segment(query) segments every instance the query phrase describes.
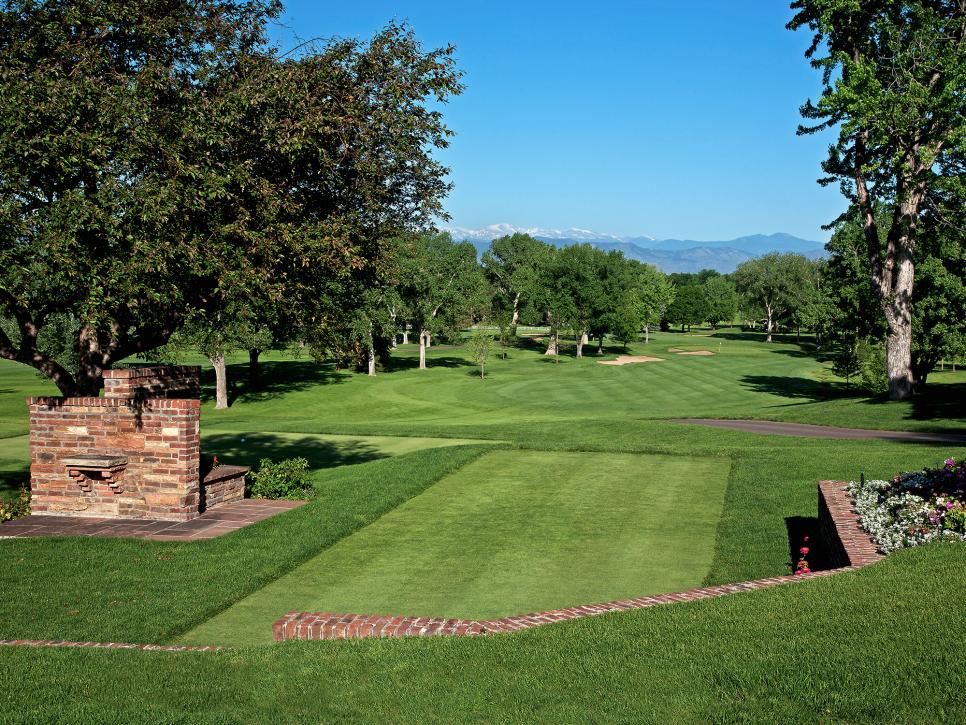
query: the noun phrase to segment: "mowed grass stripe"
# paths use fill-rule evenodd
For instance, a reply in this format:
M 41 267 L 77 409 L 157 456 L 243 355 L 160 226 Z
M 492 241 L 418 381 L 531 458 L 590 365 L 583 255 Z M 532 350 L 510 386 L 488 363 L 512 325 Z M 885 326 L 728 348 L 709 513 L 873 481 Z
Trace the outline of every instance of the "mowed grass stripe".
M 723 504 L 729 466 L 727 459 L 627 454 L 605 454 L 499 450 L 487 453 L 360 531 L 188 633 L 181 641 L 240 645 L 271 642 L 271 622 L 289 610 L 298 610 L 484 618 L 684 589 L 700 585 L 711 567 L 717 526 Z

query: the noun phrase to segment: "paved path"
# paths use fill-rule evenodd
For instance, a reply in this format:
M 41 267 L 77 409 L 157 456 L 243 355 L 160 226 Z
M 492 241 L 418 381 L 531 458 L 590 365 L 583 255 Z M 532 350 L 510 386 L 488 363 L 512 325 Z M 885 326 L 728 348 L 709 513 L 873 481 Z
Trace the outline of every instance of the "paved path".
M 0 537 L 78 536 L 136 538 L 163 541 L 183 541 L 213 538 L 234 531 L 282 512 L 303 505 L 304 501 L 248 499 L 240 501 L 224 503 L 192 520 L 180 522 L 143 519 L 119 519 L 71 516 L 41 515 L 30 515 L 0 525 Z
M 884 440 L 906 442 L 966 444 L 966 434 L 927 432 L 913 432 L 844 428 L 804 424 L 754 420 L 698 419 L 671 419 L 669 422 L 731 429 L 754 433 L 776 435 L 848 440 Z

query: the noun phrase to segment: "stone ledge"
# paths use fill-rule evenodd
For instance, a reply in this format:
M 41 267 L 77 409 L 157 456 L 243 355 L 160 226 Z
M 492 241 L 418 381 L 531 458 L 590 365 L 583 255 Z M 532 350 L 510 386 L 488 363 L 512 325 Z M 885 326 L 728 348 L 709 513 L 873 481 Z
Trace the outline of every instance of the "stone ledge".
M 249 472 L 250 468 L 243 466 L 220 465 L 212 468 L 203 478 L 202 483 L 205 485 L 243 476 Z

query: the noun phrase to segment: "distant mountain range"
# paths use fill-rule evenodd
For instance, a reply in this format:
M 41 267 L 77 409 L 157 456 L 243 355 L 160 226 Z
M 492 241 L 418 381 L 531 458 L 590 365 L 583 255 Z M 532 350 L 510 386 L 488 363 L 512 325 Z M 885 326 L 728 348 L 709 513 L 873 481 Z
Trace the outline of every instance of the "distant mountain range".
M 619 250 L 628 258 L 652 264 L 666 273 L 681 272 L 697 272 L 703 269 L 713 269 L 722 273 L 732 272 L 741 263 L 770 252 L 795 252 L 813 259 L 825 256 L 824 243 L 781 233 L 766 235 L 758 234 L 720 241 L 706 241 L 671 239 L 658 240 L 648 236 L 622 237 L 576 228 L 561 230 L 517 227 L 509 224 L 495 224 L 479 229 L 470 229 L 458 227 L 443 227 L 458 241 L 471 241 L 481 254 L 493 239 L 518 232 L 526 233 L 542 241 L 561 247 L 581 243 L 589 243 L 603 251 Z

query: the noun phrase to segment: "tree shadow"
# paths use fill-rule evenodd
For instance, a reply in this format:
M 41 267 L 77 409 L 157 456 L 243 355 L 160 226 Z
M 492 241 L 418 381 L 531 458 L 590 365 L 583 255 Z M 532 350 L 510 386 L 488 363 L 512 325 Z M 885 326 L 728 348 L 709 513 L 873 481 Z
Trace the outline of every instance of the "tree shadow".
M 443 356 L 441 357 L 428 357 L 426 362 L 429 369 L 435 368 L 457 368 L 477 365 L 468 359 L 452 356 Z M 419 364 L 418 358 L 412 357 L 407 357 L 403 358 L 392 358 L 391 363 L 386 372 L 390 372 L 406 370 L 417 369 Z
M 221 464 L 257 466 L 261 459 L 268 458 L 275 462 L 289 458 L 304 457 L 312 469 L 323 469 L 362 463 L 390 456 L 361 440 L 329 441 L 310 436 L 298 437 L 286 437 L 263 433 L 225 433 L 205 436 L 203 446 L 205 457 L 217 455 Z
M 966 383 L 946 383 L 941 385 L 929 384 L 925 385 L 912 399 L 912 407 L 909 418 L 915 420 L 932 420 L 937 419 L 960 420 L 966 421 Z
M 0 499 L 12 499 L 18 494 L 22 486 L 30 487 L 30 478 L 29 467 L 17 470 L 8 470 L 0 471 Z
M 239 363 L 228 365 L 227 370 L 229 394 L 229 405 L 238 400 L 245 402 L 259 402 L 274 399 L 288 393 L 322 385 L 330 385 L 346 382 L 351 376 L 349 372 L 337 370 L 330 364 L 318 363 L 313 360 L 286 360 L 282 361 L 266 361 L 259 364 L 259 385 L 253 389 L 248 383 L 248 363 Z M 201 399 L 203 403 L 213 401 L 215 397 L 215 376 L 213 368 L 204 368 L 201 377 Z
M 854 387 L 846 387 L 845 382 L 835 381 L 824 382 L 802 377 L 755 375 L 745 375 L 739 381 L 747 388 L 755 392 L 766 393 L 777 396 L 812 401 L 821 401 L 853 397 L 862 398 L 861 393 Z
M 789 559 L 787 563 L 791 572 L 795 571 L 799 560 L 802 556 L 799 550 L 804 546 L 808 546 L 809 552 L 805 557 L 811 570 L 816 571 L 826 570 L 832 567 L 830 553 L 823 550 L 819 537 L 819 519 L 815 517 L 807 517 L 795 516 L 785 518 L 789 549 Z M 807 535 L 808 541 L 804 541 Z

